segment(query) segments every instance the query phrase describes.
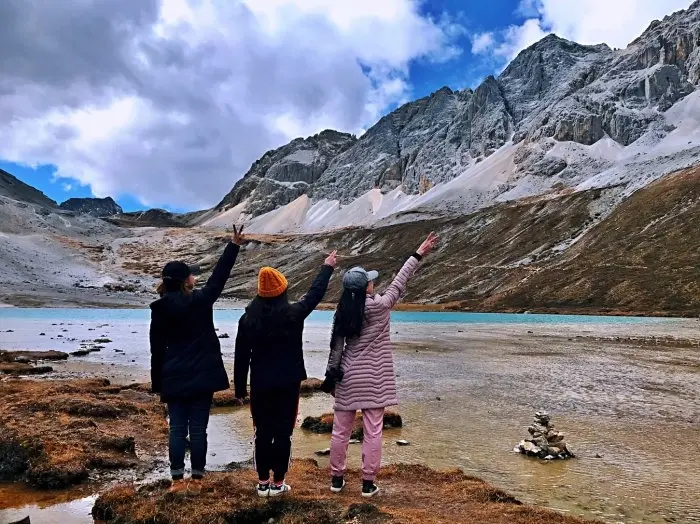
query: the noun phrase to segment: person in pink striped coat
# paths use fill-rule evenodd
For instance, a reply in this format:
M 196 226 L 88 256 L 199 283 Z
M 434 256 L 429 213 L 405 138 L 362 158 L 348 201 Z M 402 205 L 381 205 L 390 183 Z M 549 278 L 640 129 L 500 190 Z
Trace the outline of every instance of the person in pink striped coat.
M 432 251 L 437 242 L 437 236 L 432 232 L 415 252 L 406 262 L 383 294 L 374 293 L 374 281 L 379 273 L 358 267 L 348 270 L 343 277 L 343 292 L 334 316 L 330 355 L 323 390 L 334 393 L 334 422 L 331 443 L 331 492 L 340 493 L 345 486 L 346 456 L 357 410 L 362 410 L 364 436 L 362 454 L 363 458 L 362 473 L 363 478 L 362 497 L 372 497 L 380 492 L 375 481 L 380 468 L 384 409 L 398 404 L 390 332 L 390 312 L 405 292 L 408 281 L 419 267 L 421 259 Z

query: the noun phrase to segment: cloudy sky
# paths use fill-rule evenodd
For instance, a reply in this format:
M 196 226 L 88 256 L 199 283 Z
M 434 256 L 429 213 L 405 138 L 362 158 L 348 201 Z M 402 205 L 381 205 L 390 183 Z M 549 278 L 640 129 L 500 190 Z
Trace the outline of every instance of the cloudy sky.
M 551 32 L 585 44 L 605 43 L 623 48 L 655 19 L 690 5 L 691 0 L 275 0 L 4 0 L 0 2 L 0 115 L 0 166 L 59 201 L 74 196 L 113 196 L 127 209 L 157 206 L 179 211 L 213 206 L 266 150 L 327 128 L 360 133 L 399 104 L 427 94 L 445 85 L 458 89 L 476 86 L 487 74 L 496 73 L 521 50 Z

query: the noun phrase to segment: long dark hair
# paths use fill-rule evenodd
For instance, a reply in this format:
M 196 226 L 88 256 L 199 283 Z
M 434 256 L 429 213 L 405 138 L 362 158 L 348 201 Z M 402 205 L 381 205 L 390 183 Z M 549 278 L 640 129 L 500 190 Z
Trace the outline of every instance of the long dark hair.
M 246 319 L 248 326 L 257 338 L 276 338 L 287 333 L 290 322 L 290 305 L 288 300 L 287 291 L 274 298 L 264 298 L 257 295 L 246 308 Z
M 165 296 L 167 293 L 178 292 L 184 295 L 191 294 L 192 290 L 187 286 L 186 282 L 182 281 L 163 280 L 157 285 L 156 291 L 161 297 Z
M 366 288 L 363 290 L 357 290 L 344 288 L 343 292 L 339 301 L 334 315 L 331 342 L 331 347 L 333 347 L 334 340 L 338 337 L 350 338 L 359 336 L 363 327 L 365 310 L 366 294 Z

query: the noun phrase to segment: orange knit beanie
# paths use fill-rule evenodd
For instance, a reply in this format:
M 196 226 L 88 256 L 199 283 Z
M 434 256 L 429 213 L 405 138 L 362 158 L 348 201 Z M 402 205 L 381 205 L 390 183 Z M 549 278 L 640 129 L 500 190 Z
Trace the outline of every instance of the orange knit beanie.
M 259 272 L 258 281 L 258 295 L 263 298 L 274 298 L 284 293 L 288 286 L 287 280 L 283 274 L 274 268 L 268 267 L 262 267 Z

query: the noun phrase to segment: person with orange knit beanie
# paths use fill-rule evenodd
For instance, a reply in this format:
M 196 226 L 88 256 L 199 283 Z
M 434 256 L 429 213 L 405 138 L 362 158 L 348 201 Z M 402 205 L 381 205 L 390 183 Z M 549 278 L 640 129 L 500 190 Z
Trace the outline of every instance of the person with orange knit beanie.
M 322 268 L 314 280 L 308 292 L 297 302 L 290 302 L 287 295 L 288 281 L 280 271 L 271 267 L 261 267 L 258 276 L 257 295 L 248 306 L 239 322 L 236 340 L 234 363 L 234 384 L 235 396 L 242 399 L 248 396 L 248 373 L 250 369 L 250 404 L 255 432 L 254 441 L 254 460 L 259 479 L 257 494 L 262 497 L 275 497 L 291 490 L 285 482 L 291 455 L 291 439 L 297 416 L 301 382 L 307 378 L 303 353 L 303 332 L 305 320 L 318 305 L 325 295 L 330 278 L 337 264 L 336 252 L 334 250 L 326 259 Z

